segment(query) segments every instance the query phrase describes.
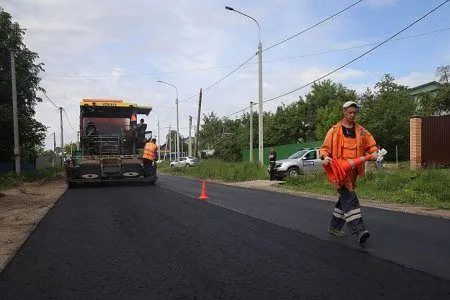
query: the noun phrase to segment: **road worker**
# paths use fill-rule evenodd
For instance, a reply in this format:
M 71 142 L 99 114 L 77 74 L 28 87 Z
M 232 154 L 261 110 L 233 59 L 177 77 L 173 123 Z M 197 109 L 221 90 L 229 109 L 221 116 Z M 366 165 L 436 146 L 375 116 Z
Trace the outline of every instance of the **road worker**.
M 327 133 L 324 141 L 320 149 L 320 157 L 323 161 L 323 165 L 328 165 L 332 159 L 352 159 L 363 156 L 367 154 L 373 154 L 377 152 L 376 142 L 371 134 L 359 124 L 355 123 L 355 119 L 358 111 L 358 104 L 352 101 L 348 101 L 343 104 L 343 112 L 344 118 L 332 127 Z M 365 170 L 364 163 L 356 168 L 347 173 L 343 183 L 337 185 L 337 190 L 340 196 L 335 206 L 331 222 L 329 229 L 329 233 L 340 237 L 346 236 L 342 228 L 346 222 L 351 231 L 357 238 L 359 244 L 365 244 L 371 233 L 366 228 L 361 213 L 359 201 L 355 192 L 356 182 L 357 176 L 365 176 Z M 376 159 L 376 155 L 373 155 L 373 159 Z
M 144 176 L 145 177 L 153 176 L 153 163 L 156 158 L 157 154 L 157 149 L 156 140 L 157 139 L 153 138 L 152 139 L 148 141 L 145 145 L 143 154 L 143 158 Z
M 131 128 L 133 128 L 137 126 L 137 115 L 135 111 L 133 111 L 130 117 L 130 124 Z
M 271 181 L 275 179 L 275 166 L 277 158 L 277 152 L 276 152 L 274 147 L 271 147 L 271 151 L 269 155 L 269 175 L 270 179 L 269 180 Z

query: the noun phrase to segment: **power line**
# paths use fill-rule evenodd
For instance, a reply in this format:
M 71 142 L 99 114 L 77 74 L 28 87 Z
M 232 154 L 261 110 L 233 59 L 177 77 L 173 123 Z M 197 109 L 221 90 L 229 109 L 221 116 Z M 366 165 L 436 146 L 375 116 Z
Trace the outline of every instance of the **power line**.
M 61 108 L 55 104 L 47 95 L 44 91 L 43 93 L 44 95 L 57 109 Z
M 342 69 L 363 57 L 394 38 L 414 25 L 419 22 L 438 9 L 450 1 L 450 0 L 447 0 L 442 3 L 409 25 L 401 30 L 375 46 L 353 59 L 337 68 L 322 76 L 300 87 L 275 97 L 263 101 L 265 102 L 269 102 L 290 94 L 306 87 L 318 81 L 323 79 L 336 72 Z
M 249 106 L 246 107 L 238 111 L 228 115 L 224 116 L 224 118 L 226 118 L 233 115 L 237 114 L 241 112 L 243 112 L 247 109 L 251 107 Z
M 309 27 L 297 33 L 292 36 L 285 39 L 267 48 L 262 50 L 264 52 L 269 50 L 286 42 L 298 36 L 299 35 L 304 33 L 310 30 L 327 21 L 342 13 L 356 5 L 362 2 L 364 0 L 359 0 L 343 9 L 328 17 Z
M 223 66 L 213 67 L 199 68 L 161 72 L 135 73 L 127 73 L 119 75 L 111 74 L 75 75 L 45 75 L 44 78 L 51 77 L 78 78 L 101 77 L 112 77 L 121 76 L 125 77 L 136 76 L 144 76 L 153 75 L 170 74 L 190 72 L 203 71 L 215 70 L 233 68 L 239 65 L 225 65 Z M 321 55 L 342 51 L 356 49 L 374 45 L 375 45 L 379 42 L 375 42 L 373 43 L 367 43 L 345 48 L 339 48 L 320 52 L 316 52 L 304 54 L 296 56 L 287 57 L 276 59 L 268 60 L 264 60 L 263 63 L 268 63 L 299 58 Z M 450 26 L 445 28 L 437 29 L 435 30 L 421 33 L 390 40 L 393 41 L 397 41 L 412 38 L 423 36 L 431 34 L 450 30 Z M 186 101 L 191 98 L 192 98 L 198 95 L 196 94 L 183 100 Z M 258 64 L 258 62 L 250 62 L 247 64 Z
M 65 109 L 63 108 L 64 113 L 67 120 L 70 126 L 75 133 L 77 132 L 73 127 L 68 117 Z
M 450 1 L 450 0 L 446 0 L 436 7 L 398 32 L 383 41 L 379 43 L 375 46 L 353 59 L 337 68 L 318 78 L 304 85 L 285 93 L 280 95 L 263 101 L 264 102 L 270 102 L 290 94 L 306 87 L 329 76 L 330 75 L 342 69 L 363 57 L 364 56 L 370 53 L 379 47 L 388 42 L 394 39 L 394 38 L 408 29 L 425 18 L 432 13 L 437 10 L 448 2 Z M 249 106 L 236 112 L 225 116 L 228 117 L 239 113 L 250 107 Z M 442 31 L 447 29 L 437 30 L 438 31 Z M 424 35 L 423 33 L 419 35 Z
M 380 41 L 378 42 L 362 44 L 350 47 L 334 49 L 325 51 L 306 54 L 301 54 L 303 55 L 282 58 L 264 61 L 266 63 L 274 62 L 278 61 L 289 60 L 299 58 L 309 57 L 314 56 L 333 53 L 343 51 L 350 50 L 367 47 L 370 46 L 376 45 L 381 42 Z M 413 38 L 423 36 L 431 34 L 450 30 L 450 27 L 446 27 L 448 28 L 444 28 L 431 31 L 403 37 L 394 39 L 393 38 L 390 42 L 394 41 L 398 41 Z
M 203 89 L 203 92 L 205 92 L 221 82 L 225 79 L 232 75 L 234 73 L 246 64 L 257 55 L 256 53 L 254 54 L 230 72 L 225 75 L 211 85 Z M 190 97 L 179 102 L 185 102 L 198 95 L 194 95 Z

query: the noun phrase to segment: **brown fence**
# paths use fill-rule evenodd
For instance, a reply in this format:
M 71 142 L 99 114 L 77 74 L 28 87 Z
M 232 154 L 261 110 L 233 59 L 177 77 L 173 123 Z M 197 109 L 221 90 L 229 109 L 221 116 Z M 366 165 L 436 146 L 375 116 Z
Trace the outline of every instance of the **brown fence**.
M 445 116 L 429 117 L 422 118 L 422 156 L 422 165 L 450 165 L 450 114 Z

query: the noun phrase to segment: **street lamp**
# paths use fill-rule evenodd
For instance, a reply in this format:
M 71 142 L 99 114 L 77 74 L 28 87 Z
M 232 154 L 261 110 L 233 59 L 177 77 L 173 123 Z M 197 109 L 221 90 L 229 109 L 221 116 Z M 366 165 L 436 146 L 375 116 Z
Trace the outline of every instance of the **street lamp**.
M 162 142 L 160 135 L 160 129 L 159 118 L 159 114 L 155 112 L 155 113 L 157 116 L 157 125 L 158 143 L 157 141 L 158 145 L 158 161 L 162 160 L 161 159 L 160 154 L 160 150 L 161 140 Z M 167 149 L 167 144 L 166 147 Z
M 169 85 L 175 88 L 176 92 L 176 106 L 177 124 L 177 138 L 176 145 L 177 151 L 176 156 L 176 160 L 179 160 L 180 156 L 179 137 L 179 120 L 178 103 L 179 103 L 178 98 L 178 90 L 176 86 L 170 83 L 165 82 L 160 80 L 159 80 L 156 82 Z
M 235 12 L 253 20 L 257 24 L 258 28 L 258 61 L 259 69 L 258 73 L 259 81 L 259 117 L 258 121 L 259 141 L 258 151 L 260 164 L 263 164 L 263 106 L 263 93 L 262 70 L 262 50 L 261 35 L 261 31 L 260 26 L 256 19 L 252 17 L 229 6 L 225 6 L 225 9 Z

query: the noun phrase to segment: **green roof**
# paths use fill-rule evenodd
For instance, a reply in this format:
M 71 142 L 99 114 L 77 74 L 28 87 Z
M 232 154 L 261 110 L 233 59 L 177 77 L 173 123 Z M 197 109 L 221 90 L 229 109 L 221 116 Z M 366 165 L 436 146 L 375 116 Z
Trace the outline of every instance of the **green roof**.
M 426 83 L 409 89 L 410 93 L 410 95 L 417 95 L 419 94 L 432 92 L 438 90 L 442 85 L 442 84 L 436 81 L 433 81 Z

